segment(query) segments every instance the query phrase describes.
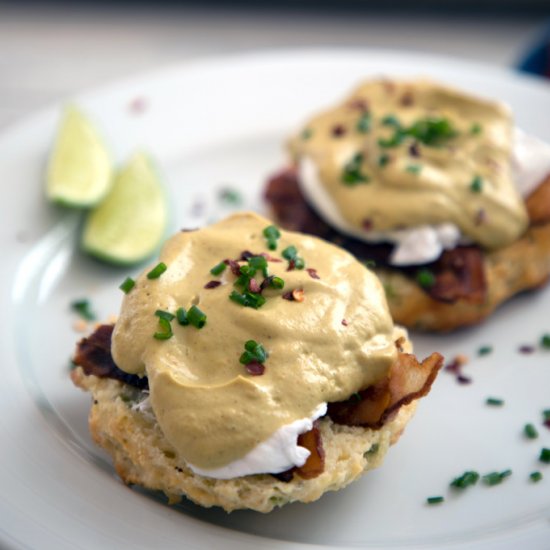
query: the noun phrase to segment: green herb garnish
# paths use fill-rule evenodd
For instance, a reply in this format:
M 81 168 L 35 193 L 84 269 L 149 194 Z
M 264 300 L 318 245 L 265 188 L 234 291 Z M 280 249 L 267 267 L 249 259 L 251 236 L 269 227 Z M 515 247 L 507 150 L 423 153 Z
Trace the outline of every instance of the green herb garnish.
M 189 319 L 188 319 L 186 310 L 182 307 L 181 307 L 177 309 L 176 314 L 177 321 L 181 326 L 185 326 L 189 325 Z
M 277 227 L 273 225 L 270 225 L 263 230 L 263 234 L 267 241 L 268 249 L 271 250 L 276 250 L 277 246 L 277 242 L 281 235 Z
M 421 171 L 422 169 L 422 165 L 417 165 L 419 164 L 415 165 L 406 165 L 408 166 L 404 169 L 409 173 L 410 173 L 414 175 L 418 175 Z
M 206 323 L 207 319 L 206 314 L 199 309 L 195 304 L 187 311 L 187 318 L 190 324 L 199 329 L 203 328 Z
M 240 363 L 246 365 L 256 360 L 259 363 L 263 363 L 267 359 L 268 355 L 262 344 L 258 343 L 253 340 L 248 340 L 244 345 L 245 351 L 239 358 Z
M 458 477 L 453 480 L 450 484 L 451 487 L 460 489 L 464 489 L 471 485 L 475 485 L 479 479 L 479 474 L 474 471 L 466 471 L 465 473 Z
M 427 504 L 431 505 L 438 504 L 444 502 L 444 497 L 442 496 L 434 496 L 432 497 L 428 497 L 426 500 Z
M 342 179 L 343 183 L 349 186 L 354 186 L 361 183 L 368 183 L 370 179 L 367 175 L 362 172 L 362 165 L 364 158 L 363 153 L 356 153 L 348 163 L 344 167 L 342 174 Z
M 540 339 L 540 346 L 546 349 L 550 349 L 550 334 L 544 334 Z
M 166 340 L 172 337 L 173 335 L 172 329 L 170 321 L 163 317 L 159 317 L 158 321 L 159 325 L 160 331 L 154 333 L 154 338 L 160 340 Z
M 538 482 L 542 480 L 543 478 L 543 477 L 542 473 L 538 471 L 533 471 L 529 476 L 530 480 L 533 482 Z
M 502 472 L 492 472 L 483 476 L 482 479 L 483 483 L 487 485 L 492 486 L 502 483 L 503 480 L 511 475 L 512 471 L 508 469 Z
M 260 294 L 247 291 L 241 294 L 236 291 L 232 291 L 229 297 L 231 300 L 245 307 L 249 307 L 257 309 L 266 303 L 266 299 Z
M 119 289 L 121 290 L 126 294 L 128 294 L 136 284 L 134 280 L 130 277 L 128 277 L 120 284 Z
M 525 437 L 529 438 L 530 439 L 534 439 L 538 438 L 538 432 L 533 424 L 529 423 L 524 426 L 524 430 L 523 430 Z
M 434 276 L 433 272 L 427 269 L 422 269 L 417 272 L 416 276 L 416 280 L 421 287 L 425 289 L 429 289 L 433 287 L 436 281 L 435 274 Z
M 167 311 L 161 310 L 156 310 L 155 312 L 155 316 L 165 319 L 170 322 L 171 321 L 175 318 L 175 315 Z
M 546 422 L 550 421 L 550 409 L 545 409 L 547 410 L 543 410 L 542 413 L 544 421 L 545 422 Z
M 307 128 L 303 130 L 301 134 L 301 138 L 304 140 L 306 140 L 310 139 L 313 133 L 311 129 L 309 128 Z
M 490 397 L 486 399 L 486 404 L 490 406 L 497 406 L 499 407 L 504 405 L 504 400 L 499 398 Z
M 364 266 L 370 269 L 372 269 L 376 267 L 376 261 L 371 259 L 367 259 L 369 260 L 364 260 L 363 263 Z
M 472 135 L 478 135 L 480 134 L 482 130 L 482 126 L 478 123 L 473 123 L 470 128 L 469 133 Z
M 71 302 L 71 309 L 77 313 L 80 317 L 87 321 L 94 321 L 96 318 L 96 316 L 92 310 L 91 305 L 88 299 L 79 299 Z
M 548 464 L 550 463 L 550 448 L 542 448 L 539 457 L 539 461 Z
M 218 276 L 227 268 L 227 264 L 223 261 L 211 268 L 210 273 L 213 275 Z
M 223 202 L 227 204 L 234 205 L 238 205 L 242 203 L 242 198 L 240 193 L 236 190 L 229 188 L 224 188 L 219 193 L 219 199 Z
M 248 263 L 251 270 L 253 270 L 255 275 L 255 271 L 261 270 L 265 278 L 268 276 L 267 266 L 268 268 L 267 259 L 263 256 L 253 256 L 248 259 Z
M 151 280 L 159 278 L 167 269 L 167 265 L 163 262 L 159 262 L 153 269 L 147 273 L 146 277 Z
M 470 185 L 470 188 L 472 192 L 479 193 L 482 191 L 483 185 L 483 181 L 481 177 L 479 176 L 475 176 L 472 181 Z
M 384 153 L 383 153 L 379 156 L 378 161 L 378 165 L 380 168 L 384 168 L 388 164 L 390 160 L 390 156 L 388 154 Z
M 428 146 L 437 146 L 450 139 L 457 136 L 457 132 L 452 126 L 448 119 L 442 118 L 428 118 L 419 120 L 404 131 L 409 136 Z
M 285 283 L 283 279 L 279 277 L 275 276 L 273 276 L 270 280 L 269 284 L 271 288 L 279 289 L 283 289 Z
M 478 349 L 478 356 L 484 356 L 489 354 L 492 353 L 493 349 L 492 346 L 483 346 Z
M 363 133 L 367 133 L 371 130 L 372 122 L 372 117 L 370 113 L 364 113 L 360 118 L 357 123 L 356 128 L 358 132 Z
M 382 118 L 381 123 L 381 124 L 385 126 L 389 126 L 397 129 L 401 129 L 402 127 L 400 122 L 395 115 L 390 114 Z
M 289 266 L 293 265 L 294 268 L 298 269 L 302 269 L 305 267 L 305 263 L 303 259 L 297 255 L 298 253 L 297 249 L 294 245 L 290 245 L 282 251 L 282 257 L 289 261 Z

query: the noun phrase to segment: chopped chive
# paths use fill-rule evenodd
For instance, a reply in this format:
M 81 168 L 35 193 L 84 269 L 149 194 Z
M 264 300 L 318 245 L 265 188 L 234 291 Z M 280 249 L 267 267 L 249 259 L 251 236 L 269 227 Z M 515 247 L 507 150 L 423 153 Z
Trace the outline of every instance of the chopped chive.
M 249 340 L 244 344 L 245 350 L 243 354 L 241 355 L 239 360 L 241 364 L 247 365 L 253 362 L 262 363 L 267 359 L 268 355 L 262 344 L 258 343 L 253 340 Z
M 412 173 L 410 174 L 416 175 L 420 174 L 421 170 L 422 170 L 422 166 L 417 164 L 418 165 L 406 165 L 408 166 L 404 169 L 409 173 Z
M 529 476 L 530 480 L 533 482 L 538 482 L 542 480 L 543 478 L 543 477 L 542 473 L 538 471 L 533 471 Z
M 542 448 L 539 457 L 539 461 L 548 464 L 550 463 L 550 448 Z
M 390 156 L 388 154 L 384 153 L 383 153 L 379 156 L 378 161 L 378 166 L 381 168 L 386 167 L 390 160 Z
M 181 307 L 177 309 L 176 314 L 177 321 L 181 326 L 185 326 L 189 325 L 189 319 L 188 319 L 186 310 L 182 307 Z
M 405 135 L 400 131 L 396 131 L 392 137 L 388 138 L 379 138 L 377 143 L 380 147 L 385 148 L 391 148 L 396 147 L 402 143 L 405 137 Z
M 525 437 L 529 438 L 530 439 L 534 439 L 538 438 L 538 432 L 533 424 L 529 423 L 524 426 L 524 430 L 523 430 Z
M 159 262 L 153 269 L 146 274 L 147 278 L 151 280 L 159 278 L 167 269 L 167 265 L 163 262 Z
M 483 476 L 482 479 L 483 483 L 489 486 L 493 486 L 502 483 L 503 480 L 508 477 L 512 474 L 512 470 L 506 470 L 502 472 L 492 472 Z
M 445 501 L 443 496 L 434 496 L 432 497 L 428 497 L 426 500 L 427 504 L 431 505 L 438 504 L 439 504 Z
M 229 188 L 224 188 L 219 191 L 218 197 L 220 201 L 230 205 L 238 205 L 242 203 L 242 199 L 241 195 L 237 190 Z
M 167 311 L 161 310 L 156 310 L 155 312 L 155 316 L 165 319 L 170 322 L 171 321 L 175 318 L 175 315 Z
M 120 284 L 119 289 L 121 290 L 126 294 L 128 294 L 136 284 L 134 280 L 130 277 L 128 277 Z
M 285 284 L 283 279 L 279 277 L 275 276 L 271 279 L 270 284 L 270 286 L 277 289 L 283 289 Z
M 547 410 L 543 410 L 542 413 L 544 421 L 545 422 L 546 422 L 550 421 L 550 409 L 545 409 Z
M 357 131 L 361 133 L 366 133 L 370 132 L 372 123 L 372 117 L 370 113 L 364 113 L 360 118 L 356 126 Z
M 486 399 L 486 404 L 490 406 L 497 406 L 499 407 L 504 405 L 504 400 L 499 398 L 490 397 Z
M 196 305 L 193 305 L 187 313 L 187 318 L 190 324 L 194 326 L 199 329 L 203 328 L 206 323 L 207 319 L 206 314 L 199 309 Z
M 154 338 L 160 340 L 165 340 L 171 338 L 173 335 L 172 328 L 170 323 L 167 319 L 163 317 L 159 317 L 158 322 L 161 329 L 160 331 L 154 333 Z
M 480 134 L 482 130 L 482 126 L 478 123 L 473 123 L 470 128 L 469 133 L 472 135 L 476 135 Z
M 303 269 L 305 267 L 305 263 L 302 257 L 296 257 L 294 260 L 294 267 L 299 270 Z
M 467 471 L 460 476 L 454 479 L 449 485 L 454 488 L 463 489 L 469 486 L 476 484 L 480 477 L 478 473 L 474 471 Z
M 295 259 L 297 255 L 297 249 L 294 245 L 290 245 L 282 251 L 282 256 L 289 261 Z
M 267 269 L 268 265 L 267 260 L 264 256 L 253 256 L 248 259 L 248 263 L 251 269 L 256 270 L 262 270 L 264 277 L 268 277 Z
M 228 298 L 245 307 L 249 307 L 257 309 L 266 303 L 266 299 L 260 294 L 246 291 L 241 294 L 236 291 L 232 291 Z
M 306 140 L 310 139 L 313 133 L 311 129 L 310 128 L 306 128 L 302 131 L 301 135 L 301 139 Z
M 273 225 L 271 225 L 264 228 L 263 233 L 264 237 L 266 238 L 269 250 L 276 250 L 277 246 L 277 242 L 281 235 L 277 227 Z
M 363 260 L 363 265 L 368 268 L 371 269 L 375 268 L 376 266 L 376 261 L 371 259 L 369 259 L 364 261 Z
M 425 289 L 428 289 L 433 287 L 436 281 L 435 275 L 428 269 L 422 269 L 417 272 L 416 276 L 416 280 L 421 287 Z
M 352 394 L 351 398 L 357 402 L 358 402 L 362 401 L 362 397 L 360 393 L 358 392 L 356 392 Z
M 382 118 L 381 123 L 382 125 L 387 126 L 393 127 L 397 129 L 401 129 L 401 124 L 395 115 L 390 114 Z
M 81 299 L 73 301 L 70 305 L 72 310 L 76 312 L 82 318 L 87 321 L 94 321 L 96 318 L 96 316 L 92 310 L 91 305 L 88 299 Z
M 367 175 L 362 172 L 362 165 L 364 158 L 363 154 L 359 152 L 354 155 L 344 166 L 341 179 L 344 184 L 350 186 L 354 186 L 360 183 L 368 183 L 370 179 Z
M 470 188 L 472 192 L 479 193 L 482 191 L 483 185 L 483 181 L 481 177 L 479 176 L 475 176 L 471 182 L 470 184 Z
M 540 343 L 539 341 L 540 346 L 546 349 L 550 349 L 550 334 L 546 333 L 548 334 L 544 334 L 540 339 Z
M 489 354 L 492 353 L 493 349 L 492 346 L 483 346 L 478 349 L 478 356 L 484 356 Z
M 210 271 L 211 274 L 217 276 L 221 274 L 227 267 L 226 263 L 222 261 L 213 267 Z

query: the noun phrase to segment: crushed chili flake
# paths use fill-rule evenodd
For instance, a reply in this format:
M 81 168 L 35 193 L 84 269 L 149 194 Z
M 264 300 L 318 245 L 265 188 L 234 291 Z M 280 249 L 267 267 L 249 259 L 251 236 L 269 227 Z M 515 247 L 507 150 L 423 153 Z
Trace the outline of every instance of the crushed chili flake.
M 365 231 L 371 231 L 373 228 L 373 224 L 372 220 L 368 219 L 364 219 L 362 222 L 362 229 Z
M 279 258 L 274 257 L 268 254 L 269 253 L 262 252 L 262 253 L 258 255 L 262 256 L 269 262 L 281 263 L 283 260 Z
M 282 294 L 282 298 L 289 301 L 294 301 L 294 297 L 292 291 L 285 292 L 287 293 Z
M 274 278 L 274 275 L 270 275 L 263 280 L 259 286 L 259 291 L 257 292 L 261 293 L 264 289 L 269 287 Z
M 312 268 L 306 268 L 306 270 L 310 277 L 314 279 L 320 279 L 316 269 Z
M 222 284 L 220 281 L 212 280 L 211 280 L 203 287 L 206 289 L 211 289 L 216 288 Z
M 242 252 L 241 253 L 239 260 L 242 261 L 248 261 L 251 257 L 255 256 L 253 253 L 247 250 L 246 250 Z
M 346 130 L 345 126 L 341 124 L 338 124 L 333 127 L 331 132 L 333 137 L 340 137 L 346 134 Z
M 238 276 L 241 274 L 240 271 L 240 267 L 237 261 L 229 259 L 225 259 L 224 262 L 225 263 L 229 266 L 231 270 L 234 275 Z
M 480 209 L 479 209 L 475 217 L 475 224 L 479 226 L 480 225 L 484 224 L 487 220 L 487 216 L 486 211 L 482 208 Z
M 404 93 L 400 100 L 401 105 L 404 107 L 408 107 L 413 105 L 414 103 L 414 97 L 411 91 Z
M 410 145 L 409 150 L 409 154 L 414 157 L 418 157 L 417 158 L 421 156 L 419 146 L 417 142 L 414 142 Z
M 255 293 L 260 293 L 262 289 L 258 283 L 254 278 L 249 279 L 248 287 L 249 291 Z
M 355 109 L 360 111 L 365 112 L 369 110 L 368 102 L 364 99 L 360 98 L 357 98 L 351 101 L 348 104 L 351 109 Z
M 530 354 L 534 353 L 535 349 L 533 346 L 529 345 L 522 345 L 518 348 L 518 352 L 524 354 Z
M 472 383 L 472 379 L 471 378 L 461 374 L 458 374 L 456 377 L 457 382 L 460 384 L 468 384 Z
M 347 320 L 346 319 L 342 319 L 341 324 L 344 326 L 348 326 L 349 324 Z
M 462 367 L 468 363 L 468 357 L 463 354 L 459 354 L 451 360 L 451 362 L 444 367 L 444 370 L 454 375 L 456 380 L 460 384 L 469 384 L 473 381 L 471 378 L 466 376 L 462 373 Z
M 265 371 L 265 367 L 263 364 L 256 361 L 253 361 L 245 365 L 245 367 L 248 373 L 253 376 L 263 375 Z
M 294 301 L 301 302 L 305 301 L 304 291 L 302 288 L 298 288 L 291 291 L 292 296 Z

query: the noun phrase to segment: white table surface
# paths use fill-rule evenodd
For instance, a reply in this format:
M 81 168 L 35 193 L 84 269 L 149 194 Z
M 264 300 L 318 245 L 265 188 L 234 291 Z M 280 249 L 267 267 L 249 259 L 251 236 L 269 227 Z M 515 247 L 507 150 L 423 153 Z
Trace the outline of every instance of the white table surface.
M 265 49 L 321 46 L 405 49 L 411 51 L 429 51 L 504 65 L 513 65 L 545 23 L 540 16 L 523 16 L 512 18 L 461 16 L 457 17 L 438 17 L 430 16 L 309 13 L 290 11 L 246 11 L 179 9 L 88 8 L 76 10 L 65 7 L 47 8 L 36 6 L 23 8 L 0 8 L 0 128 L 50 103 L 113 80 L 162 66 L 207 56 Z

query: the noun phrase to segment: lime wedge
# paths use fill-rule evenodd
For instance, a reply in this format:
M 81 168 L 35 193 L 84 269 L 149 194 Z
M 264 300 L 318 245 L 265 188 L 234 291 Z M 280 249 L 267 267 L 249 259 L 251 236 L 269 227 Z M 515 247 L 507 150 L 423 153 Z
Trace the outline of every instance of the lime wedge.
M 102 140 L 94 127 L 85 115 L 73 106 L 67 106 L 64 112 L 49 161 L 47 172 L 47 196 L 49 200 L 69 206 L 82 207 L 88 207 L 97 204 L 106 194 L 110 186 L 112 173 L 110 157 Z
M 84 251 L 107 262 L 124 265 L 137 263 L 145 259 L 155 251 L 163 239 L 167 223 L 168 211 L 164 189 L 150 158 L 141 152 L 133 156 L 129 161 L 115 176 L 112 188 L 102 203 L 90 212 L 85 222 L 81 243 Z

